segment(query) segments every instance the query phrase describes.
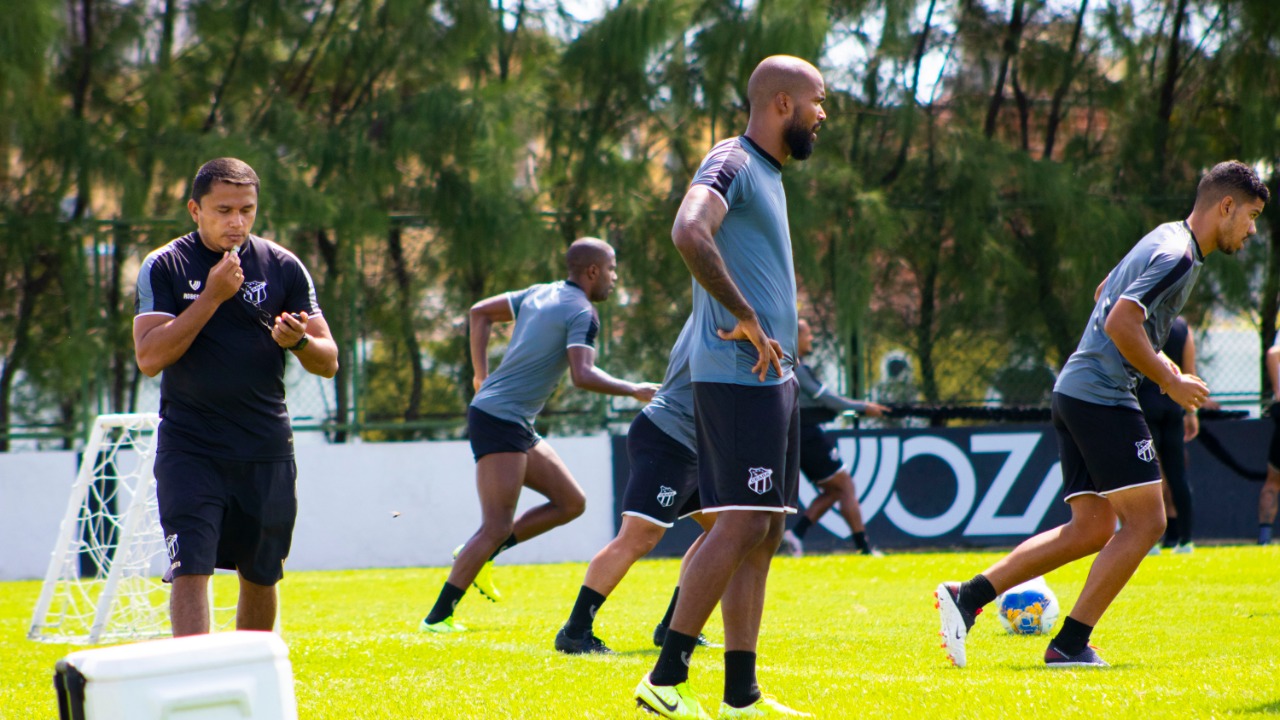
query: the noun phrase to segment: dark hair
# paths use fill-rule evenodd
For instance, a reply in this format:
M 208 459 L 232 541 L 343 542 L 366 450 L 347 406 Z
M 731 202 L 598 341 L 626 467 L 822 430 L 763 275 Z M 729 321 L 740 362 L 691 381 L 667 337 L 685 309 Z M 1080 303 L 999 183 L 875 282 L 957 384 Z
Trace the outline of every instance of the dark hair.
M 1261 199 L 1264 203 L 1269 201 L 1270 192 L 1252 168 L 1236 159 L 1219 163 L 1209 170 L 1202 178 L 1197 187 L 1196 206 L 1216 203 L 1229 194 L 1238 200 Z
M 221 182 L 244 186 L 252 185 L 256 192 L 260 192 L 260 181 L 255 171 L 247 163 L 235 158 L 224 157 L 208 161 L 200 167 L 193 181 L 191 193 L 191 199 L 199 204 L 204 195 L 208 194 L 215 182 Z

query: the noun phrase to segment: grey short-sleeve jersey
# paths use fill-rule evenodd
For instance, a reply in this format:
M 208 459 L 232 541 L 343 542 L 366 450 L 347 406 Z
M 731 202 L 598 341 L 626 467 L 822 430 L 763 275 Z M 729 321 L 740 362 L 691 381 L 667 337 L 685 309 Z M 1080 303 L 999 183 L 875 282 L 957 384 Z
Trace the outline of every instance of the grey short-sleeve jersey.
M 515 327 L 505 355 L 500 365 L 484 382 L 470 404 L 495 417 L 531 426 L 568 367 L 567 349 L 574 346 L 594 347 L 599 322 L 594 307 L 582 289 L 570 281 L 536 285 L 507 294 L 515 320 Z
M 1145 312 L 1144 328 L 1153 349 L 1158 351 L 1165 343 L 1174 320 L 1181 311 L 1201 270 L 1204 259 L 1191 231 L 1185 222 L 1172 222 L 1161 225 L 1141 239 L 1109 275 L 1076 351 L 1069 358 L 1055 384 L 1055 391 L 1083 401 L 1141 409 L 1134 392 L 1142 376 L 1122 355 L 1105 331 L 1105 323 L 1110 311 L 1121 298 L 1138 303 Z
M 831 391 L 819 379 L 811 367 L 803 363 L 796 365 L 795 370 L 800 389 L 799 404 L 802 413 L 807 410 L 824 409 L 838 413 L 848 410 L 860 412 L 864 411 L 866 407 L 866 402 L 849 399 Z
M 745 136 L 719 142 L 704 159 L 691 185 L 707 185 L 729 209 L 714 239 L 730 276 L 758 316 L 765 333 L 780 343 L 784 353 L 781 376 L 770 369 L 764 385 L 777 385 L 791 380 L 796 356 L 797 334 L 796 286 L 785 195 L 779 163 Z M 759 355 L 749 341 L 722 341 L 715 331 L 733 329 L 738 321 L 695 280 L 693 284 L 693 320 L 696 330 L 692 348 L 691 371 L 693 381 L 754 385 L 762 384 L 751 369 Z
M 642 410 L 659 429 L 696 453 L 696 433 L 694 417 L 693 387 L 689 369 L 694 327 L 691 316 L 686 322 L 670 353 L 668 366 L 659 392 Z

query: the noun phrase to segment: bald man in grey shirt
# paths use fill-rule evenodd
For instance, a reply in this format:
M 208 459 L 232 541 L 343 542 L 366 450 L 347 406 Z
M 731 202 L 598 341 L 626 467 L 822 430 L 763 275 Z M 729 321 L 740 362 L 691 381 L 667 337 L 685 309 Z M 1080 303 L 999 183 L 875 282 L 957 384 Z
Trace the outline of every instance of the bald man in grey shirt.
M 1162 224 L 1137 243 L 1104 282 L 1077 350 L 1068 360 L 1055 385 L 1052 414 L 1058 441 L 1065 498 L 1071 508 L 1071 521 L 1027 540 L 989 568 L 965 583 L 945 582 L 936 588 L 944 645 L 954 665 L 966 665 L 965 640 L 977 614 L 1002 591 L 1097 552 L 1082 592 L 1045 652 L 1045 665 L 1052 668 L 1103 667 L 1107 664 L 1088 643 L 1092 629 L 1166 528 L 1157 455 L 1134 391 L 1144 376 L 1190 413 L 1196 411 L 1208 397 L 1208 387 L 1197 377 L 1185 374 L 1160 351 L 1195 282 L 1205 257 L 1216 250 L 1233 255 L 1256 230 L 1255 222 L 1270 194 L 1251 168 L 1234 160 L 1218 164 L 1199 182 L 1194 208 L 1186 220 Z

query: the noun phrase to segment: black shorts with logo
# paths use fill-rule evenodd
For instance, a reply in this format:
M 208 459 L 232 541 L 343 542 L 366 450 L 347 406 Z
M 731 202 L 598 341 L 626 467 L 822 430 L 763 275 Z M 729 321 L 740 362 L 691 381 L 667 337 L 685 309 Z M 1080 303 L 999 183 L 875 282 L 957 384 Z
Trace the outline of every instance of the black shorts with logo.
M 1106 495 L 1121 490 L 1142 485 L 1161 482 L 1160 468 L 1151 435 L 1141 411 L 1132 408 L 1091 403 L 1054 392 L 1052 404 L 1052 421 L 1057 434 L 1065 499 L 1084 494 Z
M 800 424 L 800 470 L 812 484 L 821 484 L 829 480 L 843 468 L 843 462 L 836 441 L 825 432 L 820 424 Z
M 516 452 L 525 453 L 541 441 L 541 437 L 531 428 L 526 425 L 496 417 L 473 406 L 469 406 L 467 414 L 469 439 L 474 458 L 478 460 L 487 454 Z
M 295 460 L 258 462 L 229 460 L 170 450 L 157 453 L 154 466 L 160 519 L 171 559 L 167 576 L 212 575 L 215 568 L 237 570 L 249 583 L 272 587 L 283 577 L 283 563 L 289 553 L 297 509 Z
M 701 507 L 698 485 L 697 457 L 694 452 L 659 428 L 644 412 L 640 412 L 632 422 L 627 435 L 627 451 L 630 470 L 624 497 L 622 514 L 635 516 L 658 525 L 669 528 L 679 519 L 701 511 Z
M 794 380 L 780 385 L 760 386 L 698 382 L 693 382 L 698 447 L 699 489 L 704 512 L 743 509 L 795 513 L 797 508 L 800 444 L 798 383 Z

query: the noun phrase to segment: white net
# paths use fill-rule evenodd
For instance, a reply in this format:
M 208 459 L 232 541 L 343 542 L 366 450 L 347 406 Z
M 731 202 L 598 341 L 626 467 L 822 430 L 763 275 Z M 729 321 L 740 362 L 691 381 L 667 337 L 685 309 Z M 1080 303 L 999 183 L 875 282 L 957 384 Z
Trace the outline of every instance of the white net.
M 161 579 L 169 559 L 159 520 L 153 471 L 156 428 L 160 420 L 156 414 L 120 414 L 99 416 L 92 429 L 71 494 L 28 635 L 32 640 L 91 644 L 151 638 L 169 634 L 168 587 Z M 214 627 L 226 626 L 228 609 L 214 609 Z

